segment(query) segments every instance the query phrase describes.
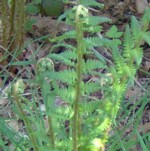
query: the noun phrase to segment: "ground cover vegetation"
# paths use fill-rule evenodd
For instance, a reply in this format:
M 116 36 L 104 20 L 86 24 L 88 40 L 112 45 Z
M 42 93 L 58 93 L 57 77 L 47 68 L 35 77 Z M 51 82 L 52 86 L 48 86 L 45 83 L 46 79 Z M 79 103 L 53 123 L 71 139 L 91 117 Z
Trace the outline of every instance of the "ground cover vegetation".
M 137 84 L 141 86 L 135 78 L 140 70 L 140 66 L 144 57 L 144 47 L 150 46 L 150 33 L 149 29 L 150 17 L 150 8 L 145 9 L 143 16 L 139 19 L 134 16 L 130 16 L 130 21 L 125 25 L 123 30 L 119 31 L 118 27 L 114 24 L 112 19 L 104 16 L 95 15 L 96 10 L 102 10 L 105 5 L 95 0 L 62 1 L 60 0 L 54 1 L 35 0 L 31 1 L 19 0 L 1 1 L 1 18 L 2 26 L 1 38 L 2 45 L 0 45 L 1 53 L 1 75 L 1 106 L 0 129 L 0 147 L 4 150 L 26 150 L 45 151 L 49 150 L 56 151 L 100 151 L 109 150 L 111 151 L 139 149 L 148 151 L 150 138 L 149 127 L 149 120 L 141 126 L 141 122 L 144 113 L 149 105 L 149 77 L 146 83 L 141 88 L 142 92 L 140 96 L 132 95 L 127 100 L 127 95 L 130 88 L 132 88 Z M 36 15 L 39 13 L 50 16 L 58 20 L 54 26 L 58 27 L 60 24 L 67 27 L 67 31 L 50 33 L 48 35 L 30 39 L 26 42 L 23 40 L 27 33 L 35 29 L 35 20 L 31 19 L 31 15 Z M 25 50 L 30 44 L 36 42 L 40 43 L 35 51 L 28 55 Z M 38 58 L 41 48 L 46 44 L 50 45 L 48 51 Z M 109 24 L 109 29 L 105 30 L 102 26 Z M 149 75 L 148 71 L 142 71 L 148 77 Z M 108 55 L 103 56 L 104 52 Z M 59 28 L 54 28 L 53 31 Z

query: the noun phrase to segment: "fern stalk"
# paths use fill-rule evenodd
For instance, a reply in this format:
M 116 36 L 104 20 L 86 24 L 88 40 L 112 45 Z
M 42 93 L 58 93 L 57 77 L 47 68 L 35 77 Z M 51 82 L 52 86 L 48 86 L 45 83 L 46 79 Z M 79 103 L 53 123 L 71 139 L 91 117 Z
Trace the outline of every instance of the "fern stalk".
M 79 132 L 80 134 L 79 129 L 80 125 L 79 112 L 79 104 L 81 96 L 81 91 L 82 75 L 82 62 L 83 54 L 83 50 L 85 50 L 85 47 L 83 43 L 84 43 L 83 39 L 83 35 L 82 22 L 79 15 L 81 10 L 81 6 L 79 5 L 76 12 L 75 23 L 76 21 L 76 28 L 77 36 L 76 34 L 77 44 L 77 70 L 76 68 L 77 75 L 76 88 L 75 93 L 74 108 L 73 125 L 73 151 L 78 151 L 78 144 Z
M 16 4 L 16 0 L 12 0 L 11 10 L 9 11 L 11 11 L 10 16 L 10 36 L 12 37 L 14 33 L 14 26 L 15 14 Z
M 8 13 L 9 13 L 7 9 L 8 9 L 7 2 L 6 0 L 2 0 L 1 5 L 1 9 L 3 13 L 2 14 L 2 39 L 3 47 L 6 47 L 7 45 L 8 36 L 7 38 L 8 35 L 7 30 L 8 26 L 8 22 L 7 17 L 8 19 Z
M 48 117 L 48 133 L 50 136 L 50 143 L 53 149 L 55 148 L 55 137 L 53 127 L 53 123 L 52 118 L 49 114 Z M 46 88 L 47 90 L 46 84 L 47 86 L 47 82 L 43 80 L 43 83 L 41 80 L 40 84 L 43 91 L 43 98 L 45 98 L 45 103 L 46 111 L 48 112 L 49 111 L 49 107 L 47 103 L 49 95 L 48 93 L 47 95 Z
M 51 117 L 49 115 L 48 117 L 49 127 L 49 131 L 51 139 L 51 143 L 53 150 L 55 147 L 55 138 L 53 130 L 52 121 Z
M 21 103 L 21 98 L 18 93 L 18 92 L 14 90 L 13 95 L 14 93 L 14 99 L 19 110 L 21 114 L 22 118 L 25 123 L 28 134 L 31 141 L 32 141 L 33 147 L 35 151 L 39 151 L 37 141 L 36 143 L 36 139 L 34 135 L 33 136 L 33 131 L 30 125 L 30 122 L 26 116 L 26 115 L 23 110 Z

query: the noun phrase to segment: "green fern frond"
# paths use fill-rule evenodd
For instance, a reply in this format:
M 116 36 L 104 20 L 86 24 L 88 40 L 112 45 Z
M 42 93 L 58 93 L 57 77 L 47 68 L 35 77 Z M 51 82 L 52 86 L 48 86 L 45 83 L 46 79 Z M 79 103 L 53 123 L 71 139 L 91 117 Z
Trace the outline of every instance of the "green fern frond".
M 42 74 L 40 78 L 46 79 L 44 78 L 46 77 L 48 78 L 52 81 L 56 81 L 68 84 L 74 84 L 74 80 L 75 81 L 77 76 L 75 70 L 71 69 L 67 69 L 69 70 L 58 71 L 60 72 L 51 71 L 47 71 L 43 73 Z
M 116 67 L 117 73 L 121 75 L 122 73 L 123 75 L 123 68 L 125 64 L 124 60 L 118 49 L 114 49 L 112 52 L 114 62 Z
M 131 56 L 132 50 L 134 46 L 134 45 L 130 31 L 130 29 L 128 25 L 125 30 L 124 41 L 124 45 L 123 56 L 126 61 L 127 61 L 131 60 Z
M 76 35 L 76 31 L 75 30 L 71 30 L 67 32 L 66 31 L 63 35 L 59 36 L 55 37 L 57 38 L 50 39 L 50 42 L 60 42 L 67 39 L 75 39 Z
M 94 83 L 94 82 L 90 83 L 85 83 L 84 88 L 85 94 L 88 95 L 94 92 L 96 92 L 101 89 L 100 83 L 98 82 Z
M 149 25 L 150 21 L 150 14 L 149 16 L 150 12 L 150 8 L 146 8 L 145 11 L 145 12 L 142 18 L 142 22 L 144 27 L 145 32 L 146 31 Z
M 98 25 L 97 26 L 93 26 L 85 27 L 83 28 L 84 32 L 91 33 L 89 34 L 98 33 L 102 31 L 102 27 Z
M 77 49 L 73 46 L 66 43 L 59 43 L 57 44 L 52 46 L 50 50 L 50 52 L 53 52 L 56 48 L 60 48 L 61 47 L 65 48 L 69 50 L 75 50 Z
M 55 86 L 54 88 L 58 91 L 56 91 L 56 95 L 58 96 L 66 103 L 72 104 L 73 102 L 73 101 L 75 94 L 74 87 L 72 86 L 70 86 L 66 88 L 57 88 L 57 90 Z
M 62 57 L 69 59 L 73 59 L 73 60 L 77 59 L 77 56 L 76 51 L 72 50 L 74 51 L 66 50 L 60 54 Z
M 148 32 L 142 32 L 141 34 L 143 39 L 150 45 L 150 31 L 146 31 Z
M 69 120 L 70 119 L 70 115 L 72 111 L 71 107 L 68 105 L 67 106 L 68 102 L 63 102 L 60 106 L 55 109 L 55 114 L 57 114 L 56 117 L 58 119 L 62 122 L 62 121 Z
M 112 89 L 113 93 L 114 93 L 112 99 L 111 97 L 112 102 L 117 102 L 121 99 L 118 97 L 122 97 L 122 95 L 123 95 L 125 91 L 127 86 L 126 81 L 127 80 L 122 79 L 125 81 L 120 81 L 113 83 Z
M 87 37 L 89 38 L 85 38 L 85 42 L 88 49 L 89 48 L 90 49 L 94 47 L 105 46 L 109 46 L 111 41 L 112 40 L 104 39 L 106 38 L 94 37 Z
M 84 72 L 87 73 L 92 73 L 92 70 L 102 68 L 105 66 L 102 64 L 103 63 L 97 60 L 92 59 L 88 59 L 84 64 Z
M 56 78 L 54 79 L 60 81 L 64 83 L 71 84 L 72 85 L 75 81 L 77 77 L 76 72 L 72 69 L 67 69 L 69 70 L 64 70 L 59 72 L 59 75 L 56 71 L 56 74 L 54 78 Z
M 132 36 L 134 41 L 137 42 L 141 39 L 141 33 L 140 35 L 141 31 L 141 27 L 139 21 L 133 16 L 132 15 L 131 22 L 131 28 Z
M 88 24 L 92 26 L 94 26 L 104 23 L 108 23 L 106 22 L 110 23 L 112 20 L 106 17 L 93 16 L 89 16 L 88 19 Z
M 55 54 L 50 54 L 49 57 L 56 60 L 66 64 L 66 65 L 73 66 L 76 64 L 70 60 L 66 58 L 61 55 Z
M 111 123 L 111 122 L 110 118 L 105 117 L 104 121 L 96 128 L 101 132 L 102 132 L 106 130 L 110 127 Z
M 74 67 L 75 65 L 75 63 L 71 60 L 75 60 L 76 58 L 76 53 L 72 51 L 66 51 L 64 52 L 63 52 L 59 54 L 49 54 L 49 57 L 57 61 L 59 61 L 65 63 L 67 65 Z
M 133 65 L 125 64 L 122 68 L 124 77 L 125 75 L 130 78 L 134 77 L 135 75 L 136 70 Z
M 139 66 L 142 61 L 143 53 L 143 49 L 139 47 L 140 48 L 134 48 L 131 53 L 133 58 L 134 58 L 136 63 L 137 63 L 137 66 Z

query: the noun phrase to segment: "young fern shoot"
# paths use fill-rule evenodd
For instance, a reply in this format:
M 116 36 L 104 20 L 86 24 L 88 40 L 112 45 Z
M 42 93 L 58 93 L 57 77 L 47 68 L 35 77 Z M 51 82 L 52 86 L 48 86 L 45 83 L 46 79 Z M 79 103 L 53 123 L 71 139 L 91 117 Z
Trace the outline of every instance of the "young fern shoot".
M 74 106 L 73 125 L 73 151 L 78 151 L 78 140 L 80 136 L 80 114 L 79 103 L 81 100 L 82 79 L 83 69 L 83 55 L 85 51 L 86 48 L 84 44 L 83 29 L 83 21 L 86 14 L 86 10 L 82 5 L 78 5 L 80 6 L 77 6 L 75 18 L 76 36 L 77 43 L 77 47 L 76 51 L 77 55 L 77 65 L 76 70 L 77 76 L 75 92 L 75 97 L 73 105 Z

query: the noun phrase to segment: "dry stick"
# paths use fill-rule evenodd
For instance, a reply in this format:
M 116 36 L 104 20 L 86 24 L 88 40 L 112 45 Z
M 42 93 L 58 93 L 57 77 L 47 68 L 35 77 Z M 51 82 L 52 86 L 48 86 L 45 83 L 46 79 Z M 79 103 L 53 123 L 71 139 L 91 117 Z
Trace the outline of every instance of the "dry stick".
M 77 72 L 76 70 L 77 74 L 76 88 L 75 92 L 76 91 L 74 103 L 74 108 L 73 125 L 73 135 L 72 133 L 73 141 L 73 151 L 78 151 L 78 146 L 79 130 L 80 125 L 79 122 L 80 124 L 79 117 L 79 103 L 81 96 L 81 91 L 82 75 L 82 64 L 83 52 L 85 49 L 85 48 L 83 40 L 83 36 L 82 23 L 79 17 L 79 13 L 80 13 L 81 6 L 78 6 L 76 13 L 75 21 L 76 23 L 76 28 L 77 36 L 76 34 L 77 44 Z

